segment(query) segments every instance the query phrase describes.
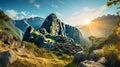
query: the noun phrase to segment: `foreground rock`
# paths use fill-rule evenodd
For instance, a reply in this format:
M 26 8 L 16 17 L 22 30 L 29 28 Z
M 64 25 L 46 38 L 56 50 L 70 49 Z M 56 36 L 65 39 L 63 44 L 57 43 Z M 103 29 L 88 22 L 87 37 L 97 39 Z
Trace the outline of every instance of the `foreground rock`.
M 84 52 L 82 51 L 77 52 L 74 56 L 74 58 L 73 62 L 80 62 L 86 60 L 86 56 Z
M 79 67 L 105 67 L 105 66 L 97 62 L 85 60 L 86 61 L 80 62 Z
M 0 65 L 3 67 L 8 67 L 8 65 L 12 63 L 17 60 L 17 59 L 16 55 L 11 51 L 10 50 L 6 51 L 0 54 Z
M 98 62 L 105 65 L 107 64 L 107 59 L 105 57 L 101 57 L 97 62 Z
M 91 53 L 89 58 L 91 59 L 89 60 L 95 61 L 99 60 L 98 59 L 97 55 L 93 52 Z
M 100 54 L 102 54 L 102 49 L 96 49 L 98 50 L 93 50 L 92 54 L 91 52 L 89 58 L 89 59 L 94 61 L 98 61 L 99 59 L 97 55 Z

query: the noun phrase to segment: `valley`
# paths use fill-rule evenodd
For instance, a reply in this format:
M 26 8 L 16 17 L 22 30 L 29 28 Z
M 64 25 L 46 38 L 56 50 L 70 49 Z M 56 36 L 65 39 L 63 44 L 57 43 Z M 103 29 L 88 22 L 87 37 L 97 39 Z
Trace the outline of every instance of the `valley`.
M 85 1 L 81 0 L 72 1 L 64 0 L 66 1 L 60 0 L 56 0 L 55 2 L 52 0 L 48 2 L 48 0 L 24 0 L 26 1 L 20 0 L 12 0 L 12 1 L 8 3 L 8 1 L 2 1 L 0 0 L 0 67 L 119 67 L 120 65 L 120 20 L 119 9 L 118 7 L 118 12 L 113 8 L 119 5 L 120 1 L 118 0 L 111 0 L 105 1 L 107 0 L 98 1 L 94 0 L 90 1 L 89 0 Z M 108 6 L 112 6 L 110 10 Z M 112 13 L 114 12 L 118 13 L 116 14 Z M 112 7 L 113 3 L 114 7 Z M 95 3 L 92 2 L 95 1 Z M 90 7 L 85 7 L 88 6 Z

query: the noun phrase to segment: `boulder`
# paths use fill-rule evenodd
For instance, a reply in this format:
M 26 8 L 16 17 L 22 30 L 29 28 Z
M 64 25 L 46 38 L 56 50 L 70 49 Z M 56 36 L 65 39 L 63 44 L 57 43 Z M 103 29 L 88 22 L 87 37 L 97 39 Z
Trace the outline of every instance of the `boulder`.
M 9 65 L 10 64 L 17 60 L 17 59 L 16 55 L 11 51 L 9 50 L 4 52 L 3 51 L 0 55 L 1 60 L 0 58 L 1 61 L 0 62 L 1 64 L 0 65 L 2 65 L 2 67 L 8 67 Z
M 84 52 L 82 51 L 77 52 L 74 56 L 74 58 L 73 62 L 78 62 L 78 63 L 82 61 L 86 60 L 86 56 Z
M 97 62 L 98 62 L 105 65 L 106 63 L 107 65 L 107 59 L 105 57 L 101 57 Z
M 99 63 L 98 62 L 85 60 L 85 61 L 80 62 L 79 67 L 105 67 L 105 66 Z
M 90 55 L 89 59 L 95 61 L 99 60 L 98 59 L 97 55 L 96 55 L 93 51 Z

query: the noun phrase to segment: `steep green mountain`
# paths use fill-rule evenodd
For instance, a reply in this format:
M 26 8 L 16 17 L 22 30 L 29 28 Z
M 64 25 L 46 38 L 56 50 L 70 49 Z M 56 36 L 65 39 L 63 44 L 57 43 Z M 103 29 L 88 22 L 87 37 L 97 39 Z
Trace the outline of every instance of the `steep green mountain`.
M 80 35 L 79 30 L 76 28 L 68 25 L 67 24 L 65 28 L 65 24 L 60 21 L 55 14 L 51 13 L 53 14 L 51 14 L 47 17 L 39 30 L 35 30 L 32 26 L 29 26 L 26 31 L 23 38 L 23 41 L 25 41 L 29 42 L 34 43 L 39 47 L 43 47 L 47 49 L 50 47 L 46 46 L 50 42 L 54 45 L 49 49 L 52 49 L 55 54 L 58 54 L 56 55 L 63 53 L 71 55 L 75 54 L 77 51 L 81 50 L 80 46 L 75 45 L 77 44 L 76 41 L 79 36 L 76 35 Z M 73 39 L 72 39 L 73 37 L 77 37 L 75 38 Z M 66 35 L 65 31 L 66 33 L 67 31 L 67 36 Z M 67 37 L 68 35 L 70 37 Z M 75 41 L 74 39 L 75 39 L 76 39 Z M 81 42 L 77 42 L 79 43 Z
M 12 34 L 13 36 L 21 40 L 22 40 L 22 31 L 15 26 L 15 22 L 10 18 L 6 15 L 4 13 L 1 9 L 0 11 L 0 32 L 4 32 Z
M 57 17 L 57 16 L 53 13 L 49 15 L 45 20 L 42 25 L 40 29 L 43 28 L 45 28 L 48 33 L 54 36 L 59 36 L 57 35 L 64 36 L 65 36 L 65 26 Z
M 87 25 L 84 26 L 78 29 L 81 31 L 81 32 L 84 38 L 87 43 L 91 43 L 90 42 L 88 38 L 90 36 L 94 36 L 98 38 L 99 37 L 104 37 L 109 36 L 112 32 L 112 30 L 116 27 L 118 20 L 118 19 L 120 16 L 110 15 L 105 16 L 99 17 L 93 20 Z
M 55 36 L 61 35 L 59 36 L 65 36 L 74 40 L 75 42 L 80 43 L 82 44 L 83 42 L 82 34 L 80 32 L 77 28 L 63 23 L 63 22 L 60 21 L 54 13 L 53 13 L 49 15 L 45 20 L 43 24 L 40 29 L 43 28 L 45 28 L 47 32 Z
M 30 26 L 31 26 L 36 30 L 38 30 L 42 24 L 44 20 L 43 18 L 39 17 L 30 17 L 32 18 L 27 18 L 19 20 L 15 20 L 16 23 L 14 24 L 19 28 L 20 28 L 24 33 L 26 29 Z
M 23 31 L 24 34 L 26 30 L 29 26 L 31 26 L 36 30 L 38 30 L 39 28 L 40 31 L 44 29 L 46 30 L 46 32 L 55 36 L 59 36 L 57 35 L 63 36 L 67 36 L 69 38 L 73 39 L 75 42 L 83 44 L 81 43 L 85 43 L 83 42 L 83 38 L 81 32 L 75 27 L 65 24 L 59 20 L 55 14 L 53 13 L 51 14 L 46 18 L 44 22 L 43 21 L 44 19 L 39 17 L 29 18 L 27 19 L 15 20 L 16 23 L 14 24 Z

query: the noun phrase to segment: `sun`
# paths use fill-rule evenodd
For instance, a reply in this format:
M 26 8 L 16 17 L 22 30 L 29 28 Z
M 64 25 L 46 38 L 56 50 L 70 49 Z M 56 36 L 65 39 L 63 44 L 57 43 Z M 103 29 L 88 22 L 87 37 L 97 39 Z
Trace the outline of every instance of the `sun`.
M 85 19 L 84 24 L 87 25 L 91 22 L 91 19 Z

